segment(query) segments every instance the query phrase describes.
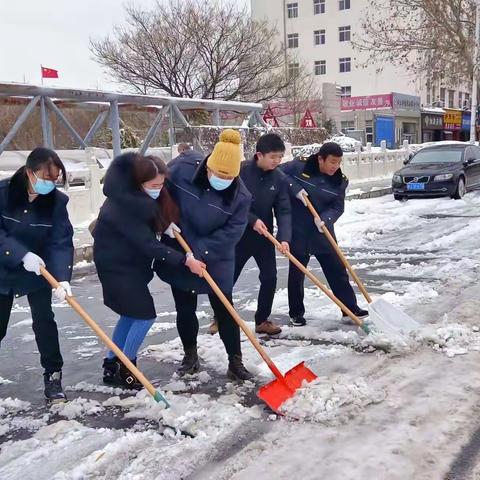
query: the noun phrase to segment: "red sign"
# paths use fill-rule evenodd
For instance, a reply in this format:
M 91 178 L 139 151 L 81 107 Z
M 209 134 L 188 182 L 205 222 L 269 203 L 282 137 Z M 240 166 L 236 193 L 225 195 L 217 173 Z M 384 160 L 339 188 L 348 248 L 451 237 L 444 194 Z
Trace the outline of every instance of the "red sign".
M 268 106 L 263 116 L 263 119 L 265 122 L 273 127 L 279 127 L 279 124 L 275 115 L 274 115 L 270 106 Z
M 41 66 L 41 74 L 42 78 L 58 78 L 58 71 L 54 69 L 48 68 Z
M 378 95 L 363 96 L 351 97 L 343 97 L 341 100 L 341 111 L 350 110 L 360 110 L 379 109 L 392 108 L 392 94 L 382 94 Z
M 300 127 L 303 128 L 316 128 L 317 126 L 315 121 L 309 109 L 307 109 L 304 116 L 301 120 L 300 123 Z

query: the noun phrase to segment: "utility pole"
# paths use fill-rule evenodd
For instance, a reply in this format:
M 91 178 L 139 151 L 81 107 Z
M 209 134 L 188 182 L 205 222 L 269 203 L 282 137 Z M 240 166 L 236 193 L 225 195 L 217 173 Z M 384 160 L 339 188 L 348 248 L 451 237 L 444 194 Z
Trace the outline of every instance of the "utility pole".
M 475 42 L 474 47 L 473 68 L 472 91 L 471 121 L 470 130 L 470 142 L 473 143 L 476 141 L 476 122 L 477 118 L 478 96 L 478 78 L 479 74 L 478 69 L 478 61 L 480 42 L 480 0 L 475 0 L 476 10 Z

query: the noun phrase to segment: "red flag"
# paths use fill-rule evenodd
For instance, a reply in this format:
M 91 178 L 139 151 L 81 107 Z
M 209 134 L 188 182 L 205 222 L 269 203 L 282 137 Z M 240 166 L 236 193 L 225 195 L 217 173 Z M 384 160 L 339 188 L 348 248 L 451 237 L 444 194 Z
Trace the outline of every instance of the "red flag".
M 54 69 L 48 68 L 41 66 L 41 72 L 42 78 L 58 78 L 58 71 Z
M 267 123 L 273 127 L 279 127 L 279 124 L 270 106 L 268 106 L 263 116 L 263 120 Z

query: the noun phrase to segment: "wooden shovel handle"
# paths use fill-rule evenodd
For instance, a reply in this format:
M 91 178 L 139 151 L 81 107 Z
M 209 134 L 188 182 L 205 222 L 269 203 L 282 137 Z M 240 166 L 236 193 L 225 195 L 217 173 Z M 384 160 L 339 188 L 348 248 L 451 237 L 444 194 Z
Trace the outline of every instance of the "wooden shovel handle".
M 232 317 L 242 330 L 275 376 L 279 380 L 286 384 L 282 374 L 260 344 L 255 336 L 244 321 L 240 316 L 213 279 L 208 272 L 204 268 L 203 276 L 211 288 L 221 301 Z M 178 232 L 174 231 L 175 238 L 187 253 L 192 253 L 191 249 L 184 239 Z
M 168 406 L 168 402 L 162 396 L 159 400 L 159 393 L 155 388 L 122 351 L 118 347 L 80 305 L 74 297 L 66 295 L 66 300 L 70 305 L 83 319 L 92 329 L 101 340 L 122 362 L 128 369 L 157 401 L 161 400 Z M 40 267 L 40 271 L 42 275 L 54 289 L 58 288 L 60 284 L 44 267 Z
M 372 299 L 366 289 L 364 285 L 358 276 L 355 271 L 346 258 L 342 251 L 339 247 L 337 243 L 325 225 L 322 226 L 322 231 L 332 246 L 346 268 L 358 286 L 368 303 L 372 303 Z M 317 212 L 309 199 L 307 195 L 302 195 L 306 202 L 307 206 L 314 218 L 322 220 Z
M 280 243 L 276 238 L 267 231 L 263 234 L 275 245 L 275 247 L 286 257 L 301 271 L 324 293 L 343 311 L 361 328 L 364 326 L 364 322 L 360 319 L 337 298 L 326 286 L 322 284 L 318 278 L 309 270 L 295 257 L 291 253 L 287 252 L 282 252 L 282 247 Z

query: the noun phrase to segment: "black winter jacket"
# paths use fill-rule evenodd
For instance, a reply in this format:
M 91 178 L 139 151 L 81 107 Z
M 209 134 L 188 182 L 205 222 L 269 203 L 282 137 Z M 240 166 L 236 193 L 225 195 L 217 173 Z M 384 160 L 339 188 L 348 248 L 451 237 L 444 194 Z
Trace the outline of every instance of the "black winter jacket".
M 134 153 L 126 153 L 116 158 L 111 164 L 105 177 L 104 193 L 107 198 L 102 207 L 93 233 L 94 239 L 94 259 L 102 286 L 105 305 L 120 315 L 143 319 L 153 319 L 156 315 L 153 300 L 148 289 L 148 284 L 153 277 L 152 263 L 157 259 L 171 269 L 180 268 L 184 263 L 185 255 L 159 241 L 154 227 L 155 201 L 145 193 L 135 188 L 132 177 Z
M 307 192 L 310 200 L 328 229 L 335 239 L 334 224 L 344 212 L 346 189 L 348 185 L 348 180 L 339 169 L 332 177 L 320 172 L 316 155 L 312 155 L 306 162 L 296 159 L 279 166 L 289 178 L 289 184 L 292 206 L 293 227 L 292 232 L 292 245 L 305 244 L 311 254 L 331 252 L 331 247 L 324 235 L 320 233 L 314 223 L 313 216 L 300 200 L 295 197 L 303 189 Z
M 33 252 L 42 258 L 45 262 L 47 270 L 59 281 L 70 281 L 72 276 L 73 254 L 73 229 L 69 219 L 67 210 L 68 196 L 56 189 L 46 195 L 39 195 L 31 204 L 28 199 L 28 186 L 24 166 L 10 178 L 0 182 L 0 293 L 5 295 L 12 292 L 17 296 L 22 296 L 42 288 L 46 288 L 49 284 L 42 277 L 27 271 L 23 268 L 22 259 L 27 252 Z

